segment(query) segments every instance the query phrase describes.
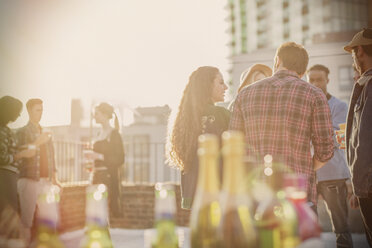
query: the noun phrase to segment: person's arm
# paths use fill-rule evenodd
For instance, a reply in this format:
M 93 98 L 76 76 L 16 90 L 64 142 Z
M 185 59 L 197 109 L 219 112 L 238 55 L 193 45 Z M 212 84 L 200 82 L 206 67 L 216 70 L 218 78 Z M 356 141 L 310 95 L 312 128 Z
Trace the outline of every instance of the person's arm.
M 355 157 L 354 155 L 356 161 L 353 163 L 358 164 L 358 168 L 363 168 L 366 173 L 369 167 L 369 172 L 372 165 L 372 154 L 371 156 L 372 150 L 372 80 L 364 87 L 368 87 L 365 95 L 366 97 L 363 109 L 361 114 L 360 121 L 358 136 L 357 141 L 358 139 L 358 145 L 355 149 Z M 370 174 L 369 177 L 372 177 Z
M 6 134 L 7 133 L 2 130 L 0 132 L 0 165 L 8 165 L 12 163 L 15 159 L 14 160 L 14 155 L 9 152 L 9 148 L 7 143 L 5 142 L 9 139 L 8 138 Z
M 104 155 L 103 164 L 107 167 L 109 167 L 113 165 L 118 165 L 123 163 L 124 161 L 124 150 L 122 140 L 120 134 L 117 130 L 113 130 L 110 135 L 109 141 L 105 142 L 96 142 L 94 145 L 94 152 L 100 153 Z
M 20 151 L 13 154 L 10 153 L 9 148 L 9 144 L 5 142 L 8 140 L 7 134 L 4 132 L 0 132 L 0 166 L 3 165 L 7 165 L 12 164 L 16 161 L 22 158 L 28 158 L 34 156 L 36 153 L 35 149 L 25 149 Z
M 312 132 L 312 143 L 314 147 L 314 151 L 313 164 L 315 170 L 319 169 L 326 164 L 326 162 L 332 158 L 334 154 L 334 147 L 333 132 L 331 116 L 330 110 L 325 95 L 317 88 L 314 95 L 314 100 L 312 120 L 311 126 Z
M 241 110 L 241 105 L 239 95 L 238 95 L 235 101 L 232 113 L 230 119 L 229 126 L 229 130 L 236 130 L 240 131 L 244 133 L 244 121 L 243 116 Z

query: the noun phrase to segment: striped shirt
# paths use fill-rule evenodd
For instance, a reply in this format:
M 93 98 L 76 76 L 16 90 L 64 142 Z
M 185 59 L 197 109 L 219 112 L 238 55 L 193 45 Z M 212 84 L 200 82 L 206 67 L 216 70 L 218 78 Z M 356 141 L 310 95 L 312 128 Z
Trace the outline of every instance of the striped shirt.
M 321 90 L 300 79 L 296 73 L 286 70 L 279 70 L 271 77 L 262 80 L 250 85 L 242 90 L 237 97 L 230 122 L 230 129 L 242 131 L 245 135 L 245 141 L 247 145 L 247 155 L 252 156 L 263 156 L 269 153 L 274 158 L 279 157 L 284 164 L 293 172 L 301 174 L 305 174 L 308 178 L 308 197 L 312 202 L 316 203 L 316 188 L 315 173 L 311 154 L 310 143 L 314 145 L 314 157 L 321 162 L 325 162 L 332 158 L 334 148 L 332 123 L 330 111 L 326 98 Z

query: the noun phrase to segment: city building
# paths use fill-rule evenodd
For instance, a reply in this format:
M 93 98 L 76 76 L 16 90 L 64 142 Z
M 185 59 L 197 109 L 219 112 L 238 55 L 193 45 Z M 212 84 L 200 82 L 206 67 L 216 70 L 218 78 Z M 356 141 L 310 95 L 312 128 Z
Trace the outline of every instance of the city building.
M 367 0 L 247 0 L 229 0 L 227 6 L 229 14 L 226 20 L 230 23 L 229 33 L 231 38 L 230 46 L 230 58 L 232 65 L 230 72 L 231 79 L 230 86 L 230 97 L 234 97 L 239 84 L 240 74 L 253 63 L 262 63 L 272 66 L 276 48 L 285 41 L 293 41 L 304 45 L 310 56 L 309 66 L 318 63 L 326 65 L 331 70 L 329 89 L 330 93 L 348 102 L 352 85 L 352 60 L 350 55 L 344 52 L 342 48 L 352 37 L 357 31 L 372 24 L 371 16 L 372 2 Z

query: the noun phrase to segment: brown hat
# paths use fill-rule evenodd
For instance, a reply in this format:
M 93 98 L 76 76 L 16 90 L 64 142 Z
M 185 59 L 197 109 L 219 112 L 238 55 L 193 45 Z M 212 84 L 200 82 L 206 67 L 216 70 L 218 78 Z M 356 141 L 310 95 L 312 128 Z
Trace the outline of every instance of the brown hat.
M 265 77 L 268 77 L 272 75 L 272 70 L 269 66 L 262 64 L 253 64 L 253 65 L 244 71 L 242 73 L 240 79 L 240 85 L 238 91 L 239 92 L 244 87 L 252 83 L 253 83 L 253 79 L 256 73 L 259 72 L 265 75 Z
M 364 45 L 372 45 L 372 28 L 366 28 L 355 34 L 353 38 L 344 48 L 344 50 L 350 53 L 354 47 Z

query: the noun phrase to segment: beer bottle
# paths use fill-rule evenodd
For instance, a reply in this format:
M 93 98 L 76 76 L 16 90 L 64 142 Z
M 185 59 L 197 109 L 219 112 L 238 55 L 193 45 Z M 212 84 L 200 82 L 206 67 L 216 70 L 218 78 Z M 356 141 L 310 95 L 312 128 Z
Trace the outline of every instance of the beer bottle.
M 58 220 L 59 212 L 58 205 L 60 200 L 59 189 L 57 186 L 48 184 L 43 186 L 37 200 L 37 203 L 39 210 L 37 218 L 37 234 L 35 240 L 31 243 L 30 247 L 35 248 L 47 248 L 51 247 L 56 248 L 63 248 L 64 246 L 60 240 L 57 231 Z
M 219 192 L 220 188 L 219 179 L 219 166 L 218 162 L 219 146 L 217 136 L 210 134 L 204 134 L 199 137 L 199 147 L 198 151 L 199 161 L 199 169 L 197 185 L 194 201 L 192 206 L 190 223 L 191 235 L 191 248 L 199 248 L 201 247 L 206 248 L 217 247 L 217 229 L 220 223 L 221 214 L 221 210 L 219 202 Z
M 81 243 L 81 248 L 93 248 L 97 247 L 102 248 L 113 248 L 113 246 L 109 232 L 108 225 L 108 208 L 107 201 L 108 195 L 107 188 L 103 183 L 98 185 L 91 185 L 87 187 L 86 202 L 86 229 L 85 236 Z
M 153 248 L 178 248 L 178 238 L 176 232 L 176 226 L 174 218 L 176 211 L 176 206 L 174 186 L 170 184 L 158 183 L 155 186 L 155 195 L 156 199 L 155 204 L 155 211 L 156 225 L 155 223 L 156 231 L 156 237 L 152 245 Z
M 244 148 L 243 133 L 236 131 L 223 132 L 222 138 L 223 142 L 222 150 L 223 158 L 223 181 L 221 199 L 222 217 L 218 233 L 219 243 L 219 247 L 232 248 L 253 248 L 257 247 L 256 238 L 256 233 L 253 222 L 251 209 L 252 205 L 245 182 L 246 178 L 246 169 L 244 168 L 243 159 L 245 152 Z

